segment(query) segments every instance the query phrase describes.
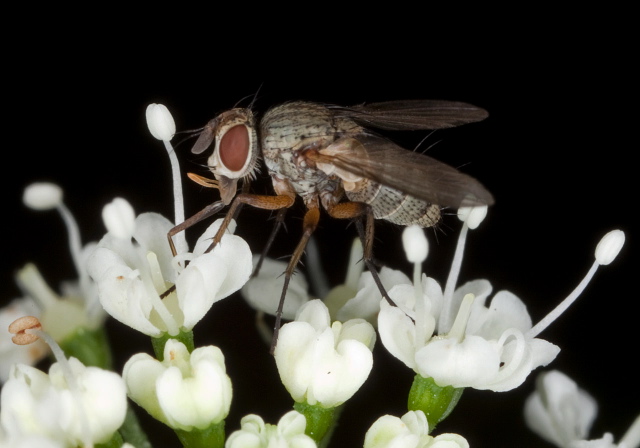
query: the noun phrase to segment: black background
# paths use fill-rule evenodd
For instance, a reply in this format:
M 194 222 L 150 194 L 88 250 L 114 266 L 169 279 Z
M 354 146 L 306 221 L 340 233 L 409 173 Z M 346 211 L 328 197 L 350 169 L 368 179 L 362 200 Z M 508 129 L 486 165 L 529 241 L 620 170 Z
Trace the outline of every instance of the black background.
M 13 279 L 14 270 L 29 261 L 35 262 L 52 285 L 74 277 L 62 222 L 54 212 L 34 212 L 21 205 L 22 189 L 32 181 L 51 180 L 65 188 L 65 202 L 78 219 L 84 242 L 99 239 L 105 231 L 100 219 L 101 207 L 118 195 L 130 200 L 137 212 L 155 211 L 171 218 L 173 211 L 169 162 L 162 144 L 148 135 L 144 114 L 147 103 L 165 103 L 173 113 L 178 130 L 198 129 L 217 113 L 258 92 L 258 111 L 283 101 L 300 99 L 349 105 L 363 102 L 427 98 L 466 101 L 489 110 L 487 121 L 430 135 L 422 147 L 432 146 L 428 154 L 479 178 L 497 199 L 484 223 L 470 235 L 461 281 L 488 277 L 496 291 L 507 288 L 525 301 L 535 323 L 572 290 L 593 263 L 593 252 L 600 237 L 613 228 L 624 229 L 628 241 L 614 264 L 600 269 L 593 283 L 573 307 L 540 336 L 563 348 L 550 367 L 564 371 L 595 396 L 601 407 L 591 437 L 610 431 L 618 439 L 640 410 L 637 386 L 637 291 L 632 288 L 638 265 L 636 220 L 637 172 L 635 160 L 637 117 L 630 62 L 621 45 L 626 41 L 623 27 L 604 37 L 596 26 L 560 26 L 552 21 L 529 26 L 479 27 L 462 34 L 451 30 L 429 37 L 413 25 L 388 46 L 382 33 L 366 35 L 376 43 L 319 40 L 308 45 L 293 34 L 267 41 L 271 33 L 227 34 L 213 27 L 209 36 L 197 37 L 166 22 L 151 23 L 149 18 L 137 37 L 129 36 L 115 23 L 103 28 L 86 23 L 52 29 L 34 28 L 39 42 L 29 47 L 6 45 L 4 140 L 2 302 L 20 295 Z M 272 359 L 256 337 L 252 312 L 237 294 L 215 305 L 206 319 L 195 327 L 197 345 L 214 344 L 223 348 L 234 387 L 234 400 L 227 424 L 228 433 L 238 428 L 241 416 L 256 412 L 272 424 L 290 408 L 290 399 L 280 382 Z M 522 407 L 538 369 L 518 390 L 502 393 L 468 390 L 454 414 L 435 431 L 461 433 L 474 446 L 548 446 L 523 426 Z M 332 446 L 361 446 L 365 430 L 381 414 L 403 415 L 412 373 L 378 344 L 371 379 L 347 404 Z M 324 215 L 317 233 L 325 268 L 334 282 L 342 282 L 348 249 L 356 229 Z M 434 238 L 424 270 L 441 282 L 445 281 L 460 223 L 448 215 Z M 400 245 L 401 229 L 383 222 L 376 227 L 375 254 L 391 267 L 411 272 Z M 270 229 L 269 212 L 244 209 L 237 231 L 258 252 Z M 145 337 L 112 320 L 108 327 L 118 351 L 118 369 L 132 353 L 151 350 Z M 280 235 L 271 255 L 287 256 L 296 244 L 303 210 L 299 203 L 288 215 L 288 232 Z M 187 214 L 194 213 L 218 196 L 184 180 Z M 205 175 L 202 159 L 190 154 L 190 141 L 176 148 L 183 172 L 192 171 Z M 392 135 L 408 148 L 414 148 L 428 133 Z M 170 446 L 163 430 L 149 429 L 158 446 Z M 257 183 L 255 191 L 270 192 L 269 182 Z M 465 43 L 446 46 L 453 34 Z

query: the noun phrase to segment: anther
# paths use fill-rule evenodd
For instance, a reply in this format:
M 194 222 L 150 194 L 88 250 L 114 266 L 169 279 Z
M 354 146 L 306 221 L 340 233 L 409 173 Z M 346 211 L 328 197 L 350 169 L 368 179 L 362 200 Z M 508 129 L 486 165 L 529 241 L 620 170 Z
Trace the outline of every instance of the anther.
M 8 328 L 9 332 L 13 334 L 12 341 L 17 345 L 27 345 L 32 343 L 39 339 L 39 336 L 26 330 L 41 330 L 42 326 L 39 320 L 33 316 L 24 316 L 11 323 Z

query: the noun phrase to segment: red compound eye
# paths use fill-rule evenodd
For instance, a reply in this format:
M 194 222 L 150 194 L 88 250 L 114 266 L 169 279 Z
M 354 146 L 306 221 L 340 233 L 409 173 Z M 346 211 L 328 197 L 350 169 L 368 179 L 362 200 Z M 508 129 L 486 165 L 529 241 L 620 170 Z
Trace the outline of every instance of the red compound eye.
M 249 152 L 249 136 L 246 126 L 242 125 L 236 125 L 228 130 L 223 136 L 220 142 L 219 149 L 220 158 L 225 167 L 232 171 L 238 171 L 245 165 Z

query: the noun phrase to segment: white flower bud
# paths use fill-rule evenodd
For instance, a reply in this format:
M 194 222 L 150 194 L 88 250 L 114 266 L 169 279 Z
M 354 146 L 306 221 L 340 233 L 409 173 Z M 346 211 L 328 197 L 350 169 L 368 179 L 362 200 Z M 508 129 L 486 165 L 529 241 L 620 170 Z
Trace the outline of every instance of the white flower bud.
M 339 406 L 346 401 L 360 388 L 367 378 L 373 365 L 372 349 L 375 339 L 375 331 L 372 325 L 362 319 L 347 321 L 344 325 L 337 321 L 331 325 L 328 310 L 322 301 L 315 299 L 302 306 L 295 321 L 285 324 L 281 329 L 274 355 L 282 383 L 296 402 L 322 406 L 326 408 Z
M 613 230 L 608 233 L 601 239 L 596 248 L 595 255 L 596 261 L 601 265 L 609 265 L 617 256 L 625 242 L 625 233 L 621 230 Z
M 103 220 L 108 232 L 118 238 L 123 239 L 130 239 L 134 232 L 135 228 L 135 214 L 131 205 L 124 198 L 115 198 L 112 202 L 108 204 L 103 208 L 102 215 Z
M 23 202 L 29 207 L 36 210 L 48 210 L 57 207 L 62 201 L 62 189 L 56 184 L 45 182 L 34 183 L 26 187 L 23 196 Z
M 408 261 L 415 263 L 421 263 L 426 259 L 428 252 L 428 242 L 424 234 L 424 231 L 418 225 L 411 225 L 404 229 L 402 237 L 404 249 L 406 253 Z
M 155 418 L 176 429 L 190 431 L 196 428 L 202 429 L 222 421 L 228 414 L 232 397 L 232 388 L 230 379 L 226 373 L 223 354 L 220 349 L 214 346 L 199 347 L 190 354 L 184 344 L 174 339 L 168 339 L 164 349 L 164 360 L 161 362 L 144 353 L 136 354 L 128 360 L 123 369 L 123 378 L 127 385 L 129 397 L 141 406 Z
M 466 222 L 467 226 L 471 229 L 477 228 L 487 215 L 488 207 L 486 206 L 481 206 L 477 207 L 460 207 L 458 210 L 458 217 L 462 222 Z
M 175 134 L 176 128 L 174 120 L 171 114 L 168 110 L 167 107 L 162 104 L 154 104 L 147 105 L 146 114 L 146 119 L 149 130 L 153 137 L 163 141 L 170 141 Z
M 429 430 L 428 423 L 423 411 L 409 411 L 400 418 L 389 415 L 382 416 L 370 427 L 365 436 L 364 444 L 364 448 L 368 448 L 415 447 L 428 447 L 469 448 L 469 444 L 465 438 L 456 434 L 443 434 L 434 438 L 428 434 Z
M 241 423 L 241 429 L 234 432 L 228 437 L 225 446 L 227 448 L 243 448 L 247 447 L 258 448 L 276 447 L 283 448 L 316 448 L 317 445 L 311 437 L 305 434 L 306 424 L 306 420 L 304 416 L 296 411 L 290 411 L 281 418 L 277 425 L 268 424 L 259 416 L 254 414 L 250 414 L 242 418 Z

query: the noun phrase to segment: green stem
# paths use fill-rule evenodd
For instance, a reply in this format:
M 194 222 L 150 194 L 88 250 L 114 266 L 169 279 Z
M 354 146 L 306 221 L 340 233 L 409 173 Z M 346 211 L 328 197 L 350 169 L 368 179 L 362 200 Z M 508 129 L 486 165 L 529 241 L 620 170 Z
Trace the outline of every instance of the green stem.
M 335 425 L 335 422 L 340 413 L 342 407 L 330 408 L 326 408 L 316 405 L 310 405 L 306 403 L 296 403 L 294 405 L 294 409 L 305 416 L 306 420 L 306 428 L 305 433 L 316 441 L 319 447 L 327 446 Z
M 223 448 L 225 440 L 225 429 L 224 431 L 225 422 L 223 421 L 219 423 L 214 424 L 203 430 L 195 429 L 191 431 L 186 431 L 174 429 L 184 448 Z
M 409 394 L 408 405 L 408 409 L 412 411 L 421 410 L 424 412 L 429 424 L 429 432 L 433 431 L 437 424 L 446 418 L 453 410 L 457 404 L 465 388 L 455 388 L 451 386 L 442 387 L 437 385 L 432 378 L 424 378 L 420 375 L 416 375 Z
M 152 448 L 152 446 L 148 439 L 146 434 L 141 427 L 137 417 L 130 405 L 127 409 L 125 420 L 119 431 L 125 441 L 137 448 Z
M 116 432 L 109 441 L 95 445 L 96 448 L 121 448 L 124 442 L 124 441 L 121 435 L 117 432 Z
M 95 330 L 90 330 L 84 327 L 77 327 L 74 332 L 58 343 L 68 358 L 72 356 L 78 359 L 86 366 L 96 366 L 108 370 L 112 370 L 112 353 L 104 327 L 101 327 Z
M 157 338 L 151 338 L 153 349 L 157 360 L 163 361 L 164 355 L 164 349 L 166 342 L 170 339 L 175 339 L 183 343 L 186 347 L 190 354 L 194 349 L 194 339 L 192 330 L 187 332 L 181 332 L 176 336 L 169 336 L 166 332 L 161 336 Z

